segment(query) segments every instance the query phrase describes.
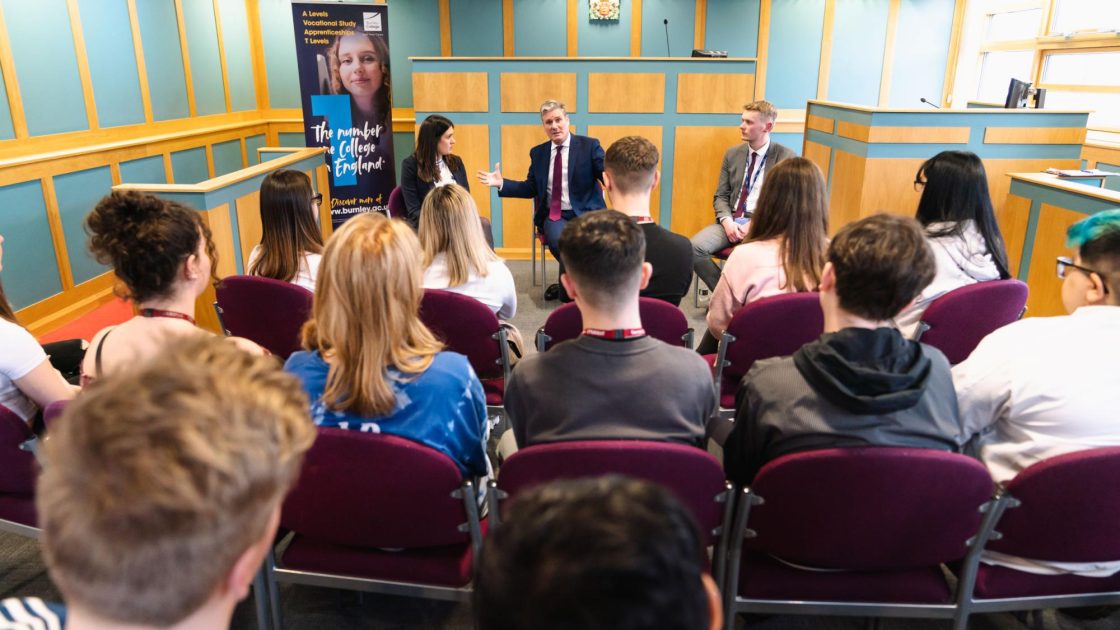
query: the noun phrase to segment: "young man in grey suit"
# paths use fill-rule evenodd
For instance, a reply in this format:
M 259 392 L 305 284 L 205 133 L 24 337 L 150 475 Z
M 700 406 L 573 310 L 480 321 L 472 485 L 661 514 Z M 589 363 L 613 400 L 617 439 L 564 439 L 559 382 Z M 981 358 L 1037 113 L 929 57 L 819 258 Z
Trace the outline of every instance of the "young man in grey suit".
M 777 163 L 796 155 L 792 150 L 771 141 L 770 134 L 777 117 L 777 109 L 768 101 L 754 101 L 744 106 L 740 127 L 743 143 L 728 149 L 723 158 L 718 184 L 713 200 L 716 222 L 706 227 L 692 237 L 694 269 L 699 278 L 713 291 L 720 277 L 720 269 L 711 259 L 713 254 L 740 242 L 747 235 L 747 222 L 754 210 L 766 172 Z

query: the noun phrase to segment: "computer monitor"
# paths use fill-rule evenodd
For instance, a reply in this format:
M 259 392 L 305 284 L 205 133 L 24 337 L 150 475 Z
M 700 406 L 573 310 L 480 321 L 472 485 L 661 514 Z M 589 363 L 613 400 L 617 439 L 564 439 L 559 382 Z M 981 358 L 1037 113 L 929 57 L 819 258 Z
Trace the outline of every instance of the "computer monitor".
M 1011 78 L 1004 107 L 1008 109 L 1027 108 L 1028 95 L 1031 84 L 1014 78 Z

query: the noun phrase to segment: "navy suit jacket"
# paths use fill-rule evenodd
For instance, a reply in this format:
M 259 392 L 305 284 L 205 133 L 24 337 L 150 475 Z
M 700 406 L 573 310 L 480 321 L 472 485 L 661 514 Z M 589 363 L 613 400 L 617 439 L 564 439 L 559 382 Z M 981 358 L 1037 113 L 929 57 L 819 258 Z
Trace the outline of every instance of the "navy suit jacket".
M 600 184 L 604 167 L 604 151 L 598 139 L 572 134 L 568 159 L 568 190 L 572 209 L 577 216 L 585 212 L 606 208 Z M 534 198 L 534 224 L 541 227 L 548 215 L 548 186 L 552 171 L 551 140 L 534 147 L 530 150 L 531 163 L 526 180 L 520 181 L 505 179 L 499 197 Z

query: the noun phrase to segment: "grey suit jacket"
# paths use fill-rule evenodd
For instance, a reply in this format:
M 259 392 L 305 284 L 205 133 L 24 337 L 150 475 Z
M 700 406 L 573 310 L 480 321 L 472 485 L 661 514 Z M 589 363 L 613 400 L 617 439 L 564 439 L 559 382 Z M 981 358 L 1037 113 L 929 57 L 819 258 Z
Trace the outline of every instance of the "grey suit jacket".
M 729 217 L 733 215 L 733 204 L 738 201 L 738 195 L 745 173 L 747 156 L 749 151 L 748 144 L 744 142 L 728 149 L 723 159 L 716 191 L 713 200 L 715 212 L 715 220 L 717 224 L 724 216 Z M 764 159 L 763 169 L 767 171 L 780 161 L 797 156 L 793 151 L 781 145 L 771 141 L 768 151 Z

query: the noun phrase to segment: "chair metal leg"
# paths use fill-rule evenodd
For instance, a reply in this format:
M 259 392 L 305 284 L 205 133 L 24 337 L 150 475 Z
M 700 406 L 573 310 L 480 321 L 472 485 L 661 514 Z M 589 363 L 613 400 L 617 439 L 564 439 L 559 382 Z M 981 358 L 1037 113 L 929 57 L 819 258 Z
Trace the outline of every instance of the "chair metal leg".
M 257 626 L 258 630 L 271 630 L 272 626 L 270 605 L 272 605 L 266 578 L 267 569 L 267 565 L 263 565 L 254 578 L 253 583 L 253 592 L 254 602 L 257 619 Z
M 271 549 L 266 556 L 264 571 L 268 598 L 270 609 L 270 619 L 272 630 L 283 630 L 283 626 L 278 588 L 274 573 L 275 569 L 275 549 Z

